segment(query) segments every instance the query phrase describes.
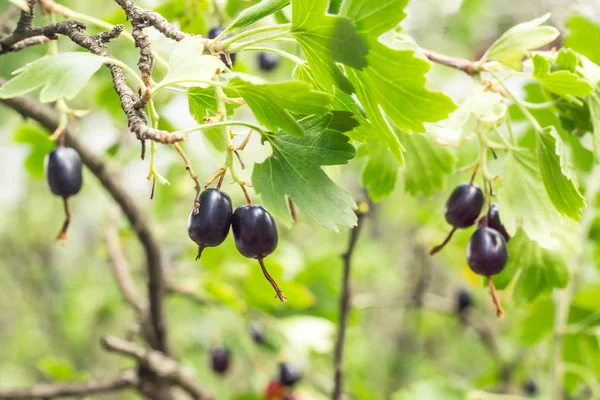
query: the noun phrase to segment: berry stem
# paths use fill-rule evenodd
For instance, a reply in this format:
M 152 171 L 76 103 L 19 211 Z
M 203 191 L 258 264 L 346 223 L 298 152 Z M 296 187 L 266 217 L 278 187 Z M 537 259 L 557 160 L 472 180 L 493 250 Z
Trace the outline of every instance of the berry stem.
M 486 278 L 487 278 L 488 285 L 492 299 L 497 311 L 497 316 L 500 320 L 501 319 L 503 318 L 505 314 L 503 309 L 500 303 L 500 299 L 499 298 L 495 287 L 491 276 L 487 276 Z
M 450 232 L 445 239 L 441 244 L 434 247 L 430 250 L 429 254 L 432 255 L 436 254 L 438 252 L 444 248 L 446 244 L 450 241 L 454 233 L 457 229 L 455 226 Z
M 264 264 L 263 258 L 258 258 L 258 261 L 261 267 L 263 273 L 265 277 L 270 283 L 274 290 L 275 290 L 277 298 L 283 303 L 287 302 L 287 298 L 286 297 L 283 293 L 278 286 L 278 285 L 275 280 L 271 277 L 266 268 Z
M 57 240 L 62 244 L 66 243 L 67 239 L 67 232 L 70 222 L 71 216 L 70 209 L 68 201 L 68 198 L 63 198 L 64 209 L 65 215 L 65 219 L 62 227 L 57 237 Z

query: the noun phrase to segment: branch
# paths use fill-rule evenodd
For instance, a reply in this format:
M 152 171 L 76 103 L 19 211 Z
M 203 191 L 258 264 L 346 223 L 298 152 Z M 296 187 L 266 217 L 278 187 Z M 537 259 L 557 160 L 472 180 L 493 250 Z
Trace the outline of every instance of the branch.
M 450 67 L 461 71 L 471 76 L 479 74 L 482 70 L 479 64 L 465 59 L 451 57 L 444 55 L 425 49 L 419 48 L 419 52 L 420 52 L 431 61 L 436 63 Z
M 146 25 L 152 26 L 168 38 L 179 42 L 189 35 L 175 28 L 161 15 L 151 10 L 145 9 L 139 6 L 132 0 L 115 0 L 118 5 L 123 9 L 130 20 L 134 23 L 134 21 L 144 21 Z
M 61 397 L 80 397 L 110 392 L 114 392 L 125 389 L 137 386 L 139 382 L 138 375 L 134 369 L 130 369 L 122 372 L 118 375 L 114 377 L 91 380 L 84 382 L 64 382 L 38 385 L 30 388 L 20 389 L 0 390 L 0 399 L 9 399 L 13 400 L 22 399 L 47 399 Z
M 124 355 L 133 358 L 153 372 L 156 376 L 170 381 L 179 386 L 189 394 L 193 399 L 200 400 L 208 400 L 214 398 L 212 394 L 198 383 L 194 377 L 185 372 L 179 363 L 158 351 L 152 350 L 147 350 L 134 343 L 125 341 L 116 337 L 106 337 L 101 340 L 102 345 L 107 351 Z
M 44 36 L 51 40 L 56 40 L 59 34 L 69 37 L 73 42 L 95 54 L 103 57 L 114 58 L 105 48 L 105 44 L 110 40 L 118 37 L 123 30 L 123 25 L 116 25 L 112 30 L 96 35 L 89 35 L 82 33 L 86 28 L 85 24 L 72 20 L 67 20 L 57 23 L 28 29 L 22 32 L 17 30 L 10 35 L 0 40 L 0 55 L 17 50 L 14 46 L 26 39 L 39 36 Z M 186 140 L 186 135 L 170 132 L 149 127 L 145 114 L 136 107 L 139 98 L 127 84 L 125 74 L 122 68 L 113 64 L 107 65 L 111 72 L 114 88 L 120 98 L 121 106 L 128 120 L 128 127 L 136 136 L 140 140 L 151 140 L 166 144 L 171 144 Z
M 81 142 L 73 134 L 70 130 L 66 130 L 66 142 L 78 152 L 84 165 L 96 176 L 104 188 L 114 199 L 128 219 L 144 249 L 149 277 L 148 287 L 150 304 L 150 314 L 153 326 L 153 332 L 147 332 L 146 338 L 153 347 L 168 354 L 167 338 L 162 300 L 165 292 L 161 252 L 159 244 L 148 224 L 145 212 L 138 208 L 134 201 L 108 171 L 106 165 Z M 4 104 L 18 112 L 24 117 L 33 119 L 46 128 L 49 132 L 53 132 L 59 126 L 59 114 L 52 108 L 27 97 L 20 97 L 9 99 L 0 99 L 0 104 Z M 4 83 L 1 79 L 0 86 Z
M 334 387 L 332 397 L 333 400 L 337 400 L 341 398 L 343 382 L 343 355 L 346 329 L 349 315 L 351 308 L 351 295 L 350 280 L 352 256 L 354 252 L 361 230 L 363 221 L 368 211 L 367 203 L 362 202 L 359 206 L 357 213 L 357 225 L 352 229 L 347 249 L 342 256 L 344 266 L 342 282 L 342 291 L 340 299 L 340 307 L 339 326 L 336 338 L 334 356 Z
M 143 309 L 133 283 L 129 270 L 129 266 L 122 250 L 117 231 L 118 216 L 118 212 L 112 212 L 105 232 L 105 236 L 107 244 L 109 259 L 113 268 L 113 273 L 122 294 L 127 303 L 131 305 L 137 313 L 141 313 Z

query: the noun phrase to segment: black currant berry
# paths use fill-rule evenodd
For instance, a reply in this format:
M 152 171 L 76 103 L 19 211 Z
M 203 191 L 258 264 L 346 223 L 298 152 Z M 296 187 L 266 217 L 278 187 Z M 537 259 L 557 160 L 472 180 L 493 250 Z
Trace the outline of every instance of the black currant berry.
M 294 367 L 286 363 L 279 363 L 279 369 L 280 375 L 279 377 L 280 381 L 283 385 L 287 387 L 291 387 L 297 384 L 302 378 L 301 373 Z
M 524 391 L 527 396 L 532 397 L 536 396 L 538 392 L 538 388 L 536 382 L 532 379 L 528 379 L 523 386 Z
M 470 292 L 464 289 L 461 289 L 457 292 L 456 297 L 456 307 L 458 314 L 462 314 L 468 309 L 472 306 L 472 298 Z
M 267 280 L 271 283 L 277 294 L 277 297 L 283 302 L 287 301 L 277 284 L 269 274 L 264 265 L 263 259 L 270 254 L 276 249 L 278 242 L 278 235 L 276 225 L 274 220 L 268 211 L 259 205 L 245 205 L 239 207 L 234 211 L 231 224 L 234 237 L 235 244 L 239 252 L 245 257 L 257 259 Z
M 278 65 L 280 57 L 276 54 L 269 52 L 260 52 L 258 58 L 259 68 L 264 71 L 270 71 L 274 69 Z
M 47 181 L 52 193 L 62 197 L 64 203 L 65 219 L 62 227 L 56 239 L 63 244 L 67 239 L 67 232 L 70 222 L 71 215 L 68 202 L 68 198 L 78 193 L 82 186 L 82 164 L 80 156 L 73 148 L 60 146 L 56 148 L 49 153 L 46 159 L 45 165 Z
M 276 225 L 274 220 L 268 211 L 259 205 L 245 205 L 237 208 L 233 214 L 232 221 L 232 228 L 236 246 L 240 253 L 246 257 L 259 259 L 267 256 L 273 252 L 276 248 L 278 243 L 278 235 Z
M 214 372 L 222 376 L 229 368 L 231 355 L 229 349 L 223 346 L 219 345 L 215 346 L 211 349 L 211 367 Z
M 225 54 L 221 54 L 220 57 L 222 61 L 228 68 L 232 68 L 232 67 L 235 62 L 236 54 L 234 53 L 229 53 L 229 58 L 232 62 L 230 63 Z M 218 27 L 214 27 L 208 32 L 207 37 L 212 40 L 216 38 L 222 33 L 224 29 L 221 27 L 216 26 Z M 224 37 L 228 39 L 229 36 Z
M 510 239 L 510 236 L 501 222 L 499 214 L 499 207 L 497 203 L 492 203 L 488 211 L 487 216 L 487 226 L 501 233 L 507 243 Z M 480 224 L 485 223 L 485 219 L 480 220 Z
M 497 231 L 493 229 L 485 227 L 479 227 L 473 234 L 469 240 L 467 247 L 466 254 L 468 264 L 473 271 L 480 275 L 486 276 L 492 299 L 497 310 L 497 317 L 502 318 L 504 314 L 497 295 L 491 276 L 500 273 L 504 268 L 508 259 L 508 253 L 506 243 L 503 236 Z
M 53 193 L 64 198 L 67 198 L 78 193 L 82 186 L 82 164 L 80 156 L 73 148 L 67 147 L 57 147 L 49 153 L 46 162 L 46 172 L 48 185 Z
M 445 211 L 445 218 L 449 224 L 457 228 L 467 228 L 474 224 L 480 213 L 484 202 L 484 195 L 480 188 L 475 184 L 464 183 L 456 187 L 446 202 Z
M 229 196 L 224 192 L 218 189 L 211 188 L 202 192 L 198 198 L 199 204 L 198 212 L 195 214 L 193 209 L 188 218 L 188 236 L 199 246 L 197 259 L 200 258 L 202 251 L 207 247 L 214 247 L 220 245 L 226 238 L 229 232 L 232 218 L 232 204 Z
M 469 227 L 475 223 L 481 211 L 484 201 L 484 196 L 482 191 L 476 184 L 470 183 L 463 183 L 454 189 L 447 201 L 445 207 L 445 218 L 449 224 L 453 226 L 453 228 L 446 238 L 441 244 L 434 247 L 430 250 L 430 256 L 441 250 L 450 240 L 456 229 Z
M 469 240 L 466 251 L 468 264 L 473 271 L 479 275 L 490 276 L 500 273 L 504 268 L 508 259 L 508 253 L 504 237 L 497 231 L 493 229 L 484 227 L 479 227 L 473 234 Z

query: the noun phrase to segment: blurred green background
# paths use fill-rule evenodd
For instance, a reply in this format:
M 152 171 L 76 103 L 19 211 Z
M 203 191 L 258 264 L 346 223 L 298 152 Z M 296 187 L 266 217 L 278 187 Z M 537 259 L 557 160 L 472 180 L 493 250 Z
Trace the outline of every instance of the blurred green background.
M 218 399 L 259 399 L 268 381 L 277 375 L 277 363 L 284 360 L 302 369 L 305 377 L 297 389 L 298 399 L 328 399 L 333 377 L 332 349 L 337 320 L 342 266 L 340 255 L 345 249 L 349 232 L 332 232 L 314 224 L 299 212 L 299 222 L 291 230 L 280 225 L 280 246 L 265 262 L 290 300 L 286 305 L 276 303 L 256 261 L 243 258 L 235 249 L 231 235 L 221 247 L 207 249 L 200 262 L 194 261 L 196 247 L 187 237 L 186 223 L 194 192 L 192 182 L 174 150 L 159 145 L 157 167 L 171 181 L 171 187 L 157 186 L 154 200 L 149 199 L 151 184 L 146 179 L 148 163 L 139 159 L 139 145 L 129 133 L 107 70 L 102 68 L 70 106 L 93 111 L 77 122 L 77 135 L 107 162 L 112 171 L 145 210 L 162 245 L 169 278 L 195 294 L 196 300 L 173 294 L 166 302 L 170 338 L 176 357 L 205 384 L 215 390 Z M 467 179 L 466 175 L 452 174 L 444 189 L 427 198 L 407 194 L 401 170 L 393 196 L 373 205 L 356 251 L 352 277 L 354 308 L 346 335 L 346 390 L 352 399 L 463 399 L 454 389 L 501 391 L 524 395 L 523 383 L 534 378 L 543 399 L 549 386 L 552 307 L 548 295 L 528 306 L 515 306 L 506 292 L 501 294 L 508 317 L 498 322 L 486 290 L 465 264 L 464 249 L 471 230 L 458 231 L 452 243 L 436 258 L 426 256 L 427 249 L 442 238 L 448 229 L 443 217 L 443 205 L 451 187 Z M 0 109 L 0 387 L 24 386 L 45 381 L 79 380 L 104 376 L 130 364 L 129 360 L 104 352 L 99 345 L 99 337 L 109 334 L 124 337 L 135 328 L 133 313 L 123 302 L 112 275 L 104 232 L 116 228 L 140 294 L 145 290 L 144 256 L 134 234 L 123 218 L 115 223 L 113 201 L 86 170 L 83 191 L 71 200 L 73 216 L 69 242 L 64 247 L 53 241 L 63 219 L 61 200 L 50 193 L 43 176 L 43 156 L 54 147 L 42 129 L 4 107 Z M 598 0 L 412 0 L 403 27 L 422 47 L 474 60 L 508 27 L 552 11 L 552 23 L 563 30 L 565 18 L 577 12 L 600 21 Z M 242 0 L 222 1 L 217 11 L 212 2 L 195 0 L 139 1 L 144 6 L 155 8 L 186 31 L 202 35 L 250 3 Z M 183 145 L 202 180 L 211 175 L 224 159 L 199 132 Z M 186 96 L 168 93 L 157 98 L 162 127 L 180 129 L 196 125 L 187 111 Z M 471 80 L 460 73 L 434 65 L 428 86 L 449 94 L 459 103 L 470 90 Z M 60 3 L 113 23 L 126 23 L 122 11 L 111 1 L 64 1 Z M 347 167 L 326 170 L 359 200 L 366 198 L 359 179 L 365 162 L 359 157 Z M 273 80 L 289 80 L 293 65 L 285 60 L 270 74 L 258 71 L 256 53 L 239 54 L 234 68 Z M 1 57 L 0 76 L 7 79 L 12 71 L 46 53 L 45 45 Z M 214 344 L 224 344 L 232 350 L 232 370 L 220 378 L 210 370 L 208 353 Z M 465 325 L 453 312 L 456 290 L 470 289 L 475 301 L 471 319 L 478 329 Z M 139 53 L 124 39 L 111 42 L 108 50 L 134 68 Z M 245 164 L 262 161 L 271 151 L 255 136 L 244 153 Z M 268 338 L 269 346 L 256 346 L 247 332 L 250 323 L 260 327 Z M 171 43 L 152 31 L 153 46 L 166 57 Z M 226 179 L 224 187 L 236 205 L 244 204 L 240 190 Z M 480 327 L 488 329 L 497 353 L 482 341 Z M 458 166 L 475 152 L 467 145 L 458 155 Z M 425 292 L 423 308 L 410 305 L 423 287 Z M 132 391 L 95 398 L 138 398 Z M 589 340 L 590 358 L 599 354 L 595 336 Z M 59 40 L 60 52 L 74 48 L 67 40 Z M 0 14 L 10 7 L 8 1 L 1 1 Z M 251 168 L 241 174 L 250 181 Z M 599 369 L 600 357 L 592 361 Z

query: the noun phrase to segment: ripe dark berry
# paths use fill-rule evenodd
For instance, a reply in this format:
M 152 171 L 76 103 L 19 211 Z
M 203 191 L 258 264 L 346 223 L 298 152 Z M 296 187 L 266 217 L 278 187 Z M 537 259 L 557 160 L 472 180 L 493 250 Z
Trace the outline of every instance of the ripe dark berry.
M 445 207 L 445 217 L 447 222 L 454 227 L 441 244 L 434 247 L 430 250 L 430 256 L 441 250 L 450 240 L 456 229 L 469 227 L 475 223 L 481 211 L 484 201 L 484 196 L 482 191 L 476 184 L 470 183 L 463 183 L 454 189 L 447 201 Z
M 468 243 L 466 252 L 468 265 L 476 274 L 487 276 L 497 274 L 503 270 L 508 259 L 508 253 L 504 237 L 497 231 L 493 229 L 484 227 L 480 227 L 472 235 Z
M 232 215 L 232 204 L 229 196 L 224 192 L 218 189 L 211 188 L 202 192 L 198 198 L 199 204 L 198 212 L 194 215 L 194 209 L 190 214 L 188 220 L 188 236 L 199 246 L 197 259 L 200 258 L 202 251 L 207 247 L 214 247 L 220 245 L 228 235 L 231 223 Z
M 278 243 L 278 234 L 275 222 L 269 212 L 260 205 L 245 205 L 237 208 L 233 214 L 232 221 L 232 228 L 236 246 L 240 253 L 246 257 L 260 259 L 265 257 L 272 253 L 276 248 Z
M 301 373 L 294 367 L 286 363 L 280 363 L 279 365 L 280 375 L 279 379 L 282 384 L 287 387 L 292 387 L 300 381 L 302 377 Z
M 266 71 L 270 71 L 274 69 L 278 65 L 280 57 L 276 54 L 269 52 L 260 52 L 258 58 L 259 66 L 261 70 Z
M 488 211 L 487 216 L 487 226 L 501 233 L 504 238 L 507 243 L 510 238 L 510 236 L 501 222 L 499 215 L 499 207 L 497 203 L 492 203 Z M 481 224 L 486 222 L 483 218 L 480 223 Z
M 62 197 L 64 205 L 65 219 L 62 227 L 56 239 L 63 244 L 67 239 L 67 232 L 70 222 L 71 215 L 68 200 L 69 197 L 78 193 L 82 186 L 82 164 L 80 156 L 73 148 L 60 146 L 56 148 L 49 153 L 46 159 L 45 165 L 47 181 L 52 193 Z
M 82 186 L 82 164 L 80 156 L 73 148 L 67 147 L 57 147 L 48 154 L 46 161 L 46 172 L 48 185 L 53 193 L 62 197 L 67 198 L 78 193 Z
M 523 386 L 523 389 L 526 395 L 530 396 L 528 397 L 533 397 L 537 395 L 538 391 L 538 389 L 537 385 L 535 381 L 531 379 L 528 379 Z
M 463 289 L 461 289 L 457 292 L 456 297 L 456 302 L 457 312 L 460 314 L 464 313 L 464 312 L 472 306 L 472 299 L 471 295 L 468 290 Z
M 484 195 L 480 188 L 474 184 L 464 183 L 456 187 L 446 202 L 445 211 L 445 218 L 449 224 L 457 228 L 466 228 L 474 224 L 481 211 L 484 201 Z
M 497 311 L 498 318 L 502 318 L 504 314 L 491 277 L 492 275 L 500 273 L 504 268 L 508 259 L 508 253 L 504 237 L 497 231 L 493 229 L 485 227 L 479 227 L 473 234 L 469 240 L 467 247 L 466 253 L 468 265 L 475 273 L 486 276 L 487 278 L 491 296 Z
M 211 351 L 211 366 L 213 371 L 218 374 L 222 375 L 228 370 L 230 363 L 230 351 L 226 347 L 218 345 L 212 348 Z
M 262 260 L 276 249 L 278 242 L 278 234 L 275 222 L 269 212 L 260 205 L 247 205 L 239 207 L 234 211 L 231 224 L 234 237 L 235 244 L 239 252 L 244 256 L 250 258 L 256 258 L 260 265 L 264 275 L 276 292 L 278 298 L 283 302 L 288 301 L 285 297 L 275 281 L 269 274 Z
M 229 56 L 231 63 L 230 63 L 225 54 L 221 54 L 220 57 L 222 61 L 228 68 L 232 68 L 232 67 L 235 62 L 236 54 L 234 53 L 230 53 Z M 216 38 L 222 33 L 224 29 L 221 27 L 216 26 L 218 27 L 214 27 L 208 32 L 207 37 L 212 40 Z M 224 39 L 229 37 L 229 35 L 224 37 Z

